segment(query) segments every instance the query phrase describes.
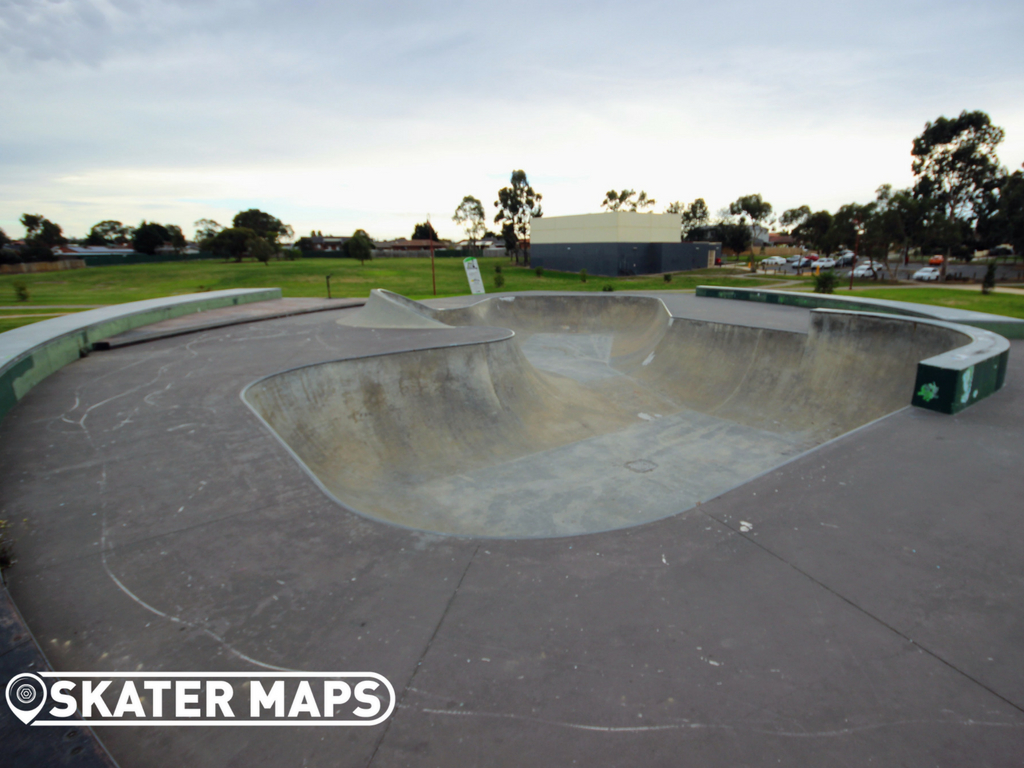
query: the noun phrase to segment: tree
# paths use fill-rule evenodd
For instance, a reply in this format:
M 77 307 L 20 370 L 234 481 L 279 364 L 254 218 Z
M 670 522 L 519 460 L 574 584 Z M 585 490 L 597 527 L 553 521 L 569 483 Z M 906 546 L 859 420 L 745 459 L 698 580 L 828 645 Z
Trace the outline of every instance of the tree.
M 22 258 L 20 253 L 9 246 L 11 241 L 4 231 L 0 228 L 0 264 L 12 264 L 21 262 Z
M 275 248 L 264 238 L 256 236 L 246 241 L 246 249 L 249 255 L 266 266 L 269 266 L 269 262 L 276 252 Z
M 829 253 L 826 247 L 827 237 L 832 225 L 832 214 L 826 210 L 822 210 L 813 213 L 808 216 L 792 230 L 793 236 L 802 243 L 818 250 Z
M 513 225 L 507 222 L 502 225 L 502 231 L 501 235 L 506 252 L 506 254 L 510 259 L 515 254 L 518 246 L 518 239 L 516 236 Z
M 985 219 L 984 224 L 988 241 L 992 245 L 1010 243 L 1017 254 L 1024 253 L 1024 172 L 1017 170 L 1003 181 L 1000 191 L 998 205 L 993 214 Z
M 789 209 L 782 214 L 779 220 L 780 225 L 790 231 L 802 224 L 812 213 L 811 209 L 806 204 L 797 208 Z
M 830 225 L 821 242 L 819 247 L 827 253 L 833 253 L 842 247 L 853 248 L 858 244 L 858 229 L 863 227 L 874 211 L 874 203 L 863 205 L 855 203 L 850 203 L 840 207 L 832 217 Z
M 251 209 L 238 213 L 233 220 L 233 228 L 243 228 L 251 230 L 271 244 L 276 252 L 279 238 L 283 235 L 288 235 L 292 229 L 275 217 L 258 209 Z
M 414 240 L 430 240 L 435 242 L 439 242 L 439 238 L 430 221 L 416 224 L 411 239 Z
M 357 229 L 349 239 L 344 243 L 345 255 L 351 258 L 358 259 L 363 266 L 365 260 L 372 258 L 373 242 L 369 235 L 363 229 Z
M 106 220 L 93 225 L 83 244 L 90 246 L 122 245 L 132 241 L 134 234 L 133 228 L 124 226 L 120 221 Z
M 622 210 L 636 212 L 646 208 L 652 207 L 657 203 L 654 199 L 648 197 L 646 191 L 641 191 L 636 199 L 632 199 L 638 194 L 633 189 L 625 189 L 618 193 L 614 190 L 609 190 L 600 206 L 611 211 L 618 211 Z
M 222 230 L 207 241 L 206 245 L 214 255 L 227 259 L 233 258 L 240 263 L 247 252 L 249 241 L 258 236 L 254 230 L 242 227 L 235 227 Z
M 956 119 L 940 117 L 933 123 L 926 123 L 924 132 L 912 142 L 912 170 L 916 178 L 914 192 L 917 197 L 933 197 L 943 206 L 946 217 L 974 223 L 981 212 L 988 206 L 1005 173 L 999 163 L 995 150 L 1006 134 L 1002 129 L 992 125 L 988 115 L 982 111 L 969 112 L 963 111 Z
M 170 241 L 171 235 L 167 228 L 157 223 L 143 221 L 136 230 L 132 244 L 133 250 L 137 252 L 153 255 L 161 246 Z
M 63 236 L 61 227 L 39 214 L 23 214 L 20 220 L 26 231 L 25 241 L 26 245 L 21 254 L 22 258 L 27 262 L 40 261 L 56 261 L 58 257 L 53 250 L 57 246 L 65 244 L 67 240 Z
M 710 220 L 710 216 L 708 208 L 703 198 L 697 198 L 682 213 L 682 227 L 684 236 L 688 237 L 691 232 L 702 227 L 706 227 Z
M 169 234 L 169 243 L 174 250 L 176 254 L 180 254 L 188 245 L 180 225 L 168 224 L 166 228 Z
M 758 224 L 768 219 L 772 212 L 772 208 L 771 204 L 763 200 L 761 194 L 750 194 L 741 197 L 729 205 L 729 213 L 735 216 L 748 216 L 753 223 Z
M 206 250 L 210 250 L 210 244 L 215 236 L 225 228 L 214 220 L 204 218 L 193 223 L 196 231 L 195 236 L 195 240 L 201 249 Z
M 43 216 L 39 214 L 29 214 L 25 213 L 20 217 L 20 221 L 26 230 L 26 239 L 31 238 L 39 229 L 43 220 L 45 220 Z
M 474 197 L 467 195 L 463 199 L 461 203 L 457 208 L 452 220 L 458 225 L 464 227 L 470 243 L 470 248 L 474 250 L 477 239 L 486 231 L 484 209 L 481 201 Z
M 982 293 L 986 295 L 990 294 L 995 289 L 996 281 L 996 265 L 994 262 L 990 262 L 987 267 L 983 280 L 982 287 Z
M 516 170 L 511 173 L 510 185 L 498 191 L 498 200 L 493 204 L 499 209 L 494 219 L 494 223 L 507 223 L 511 225 L 511 232 L 516 241 L 514 252 L 516 264 L 519 262 L 520 245 L 529 239 L 531 219 L 535 217 L 539 218 L 543 215 L 540 203 L 542 195 L 534 190 L 529 184 L 526 173 L 522 170 Z M 529 265 L 529 255 L 527 250 L 524 261 Z
M 865 252 L 888 261 L 888 255 L 893 249 L 901 251 L 903 263 L 908 262 L 910 245 L 921 237 L 929 201 L 916 199 L 910 189 L 893 191 L 891 185 L 885 184 L 876 189 L 876 199 L 865 223 L 865 234 L 862 240 Z
M 67 244 L 67 239 L 63 237 L 62 228 L 39 214 L 23 214 L 20 220 L 26 230 L 26 244 L 39 246 L 51 249 L 56 246 Z
M 714 237 L 722 243 L 723 247 L 731 250 L 737 255 L 749 249 L 752 241 L 752 235 L 749 226 L 741 222 L 722 222 L 714 226 Z

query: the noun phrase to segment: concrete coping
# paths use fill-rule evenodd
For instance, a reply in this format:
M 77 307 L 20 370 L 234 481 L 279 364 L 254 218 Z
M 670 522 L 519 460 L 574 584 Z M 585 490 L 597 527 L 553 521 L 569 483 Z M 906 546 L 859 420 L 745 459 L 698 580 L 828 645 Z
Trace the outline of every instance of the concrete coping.
M 990 330 L 1010 338 L 1024 338 L 1024 319 L 960 309 L 892 300 L 830 294 L 822 294 L 754 288 L 713 286 L 697 286 L 696 295 L 705 297 L 735 299 L 804 307 L 877 312 L 925 318 Z
M 962 334 L 970 339 L 966 345 L 926 359 L 919 362 L 928 365 L 956 370 L 961 370 L 980 361 L 1006 353 L 1010 347 L 1009 341 L 1001 335 L 980 328 L 923 317 L 906 317 L 901 319 L 911 322 L 923 322 L 934 326 L 943 327 Z M 893 313 L 878 313 L 821 308 L 811 310 L 813 314 L 855 314 L 860 316 L 893 319 Z
M 819 308 L 812 310 L 812 316 L 849 315 L 892 320 L 908 323 L 918 323 L 947 329 L 965 337 L 967 343 L 952 350 L 918 361 L 911 405 L 948 414 L 954 414 L 999 390 L 1004 384 L 1009 355 L 1010 342 L 999 334 L 980 328 L 923 317 L 900 316 L 893 313 L 877 313 Z
M 0 419 L 4 416 L 32 387 L 63 366 L 89 353 L 97 341 L 137 327 L 195 312 L 252 302 L 281 298 L 281 288 L 259 288 L 255 289 L 231 289 L 137 301 L 95 309 L 38 322 L 0 334 Z

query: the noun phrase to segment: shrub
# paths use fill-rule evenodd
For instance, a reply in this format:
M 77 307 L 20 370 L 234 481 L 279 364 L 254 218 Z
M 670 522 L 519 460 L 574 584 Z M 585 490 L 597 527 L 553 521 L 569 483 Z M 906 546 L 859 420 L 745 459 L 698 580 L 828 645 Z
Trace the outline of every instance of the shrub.
M 672 280 L 672 274 L 670 273 L 665 273 L 663 277 L 664 282 L 669 284 Z
M 15 295 L 17 301 L 21 302 L 28 301 L 30 297 L 30 292 L 27 284 L 22 281 L 13 282 L 13 287 Z
M 604 292 L 611 292 L 615 290 L 613 286 L 609 284 L 605 284 L 602 288 L 603 293 Z
M 829 294 L 833 293 L 838 281 L 837 277 L 834 270 L 829 270 L 813 276 L 814 282 L 814 293 L 820 293 Z
M 494 269 L 495 273 L 500 274 L 502 273 L 502 265 L 500 264 L 495 264 L 495 265 Z
M 586 283 L 588 275 L 587 274 L 587 270 L 585 269 L 581 269 L 579 275 L 580 273 L 580 276 L 581 282 Z
M 247 243 L 248 254 L 266 266 L 269 266 L 269 262 L 275 254 L 275 250 L 273 246 L 264 239 L 259 237 L 250 239 Z
M 543 267 L 537 267 L 535 270 L 535 274 L 539 277 L 543 277 L 544 273 L 544 271 Z
M 505 283 L 505 278 L 499 271 L 494 278 L 494 284 L 496 289 L 500 290 L 504 287 Z

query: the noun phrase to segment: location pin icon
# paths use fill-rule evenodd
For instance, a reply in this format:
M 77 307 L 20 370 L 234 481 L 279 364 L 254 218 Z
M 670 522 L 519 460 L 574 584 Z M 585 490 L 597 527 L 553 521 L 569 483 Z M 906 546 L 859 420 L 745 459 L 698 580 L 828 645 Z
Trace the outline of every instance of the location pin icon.
M 22 673 L 12 678 L 6 688 L 6 697 L 8 705 L 18 719 L 27 724 L 36 717 L 46 703 L 47 695 L 46 684 L 40 677 L 31 673 Z

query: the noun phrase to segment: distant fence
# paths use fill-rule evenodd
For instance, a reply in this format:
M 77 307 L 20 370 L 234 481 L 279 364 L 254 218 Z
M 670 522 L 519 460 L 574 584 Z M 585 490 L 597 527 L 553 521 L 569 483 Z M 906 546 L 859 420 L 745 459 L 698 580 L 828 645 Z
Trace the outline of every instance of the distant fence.
M 85 268 L 87 265 L 82 259 L 66 259 L 49 262 L 33 262 L 9 264 L 4 264 L 0 265 L 0 274 L 20 274 L 46 272 Z
M 133 252 L 124 254 L 108 254 L 84 255 L 83 259 L 86 265 L 91 267 L 100 266 L 126 265 L 204 260 L 221 259 L 221 257 L 208 252 L 191 253 L 187 254 L 166 253 L 148 254 Z
M 484 257 L 497 257 L 506 255 L 504 248 L 487 249 L 471 251 L 467 249 L 438 249 L 434 251 L 434 258 L 464 258 L 469 256 Z M 371 259 L 388 258 L 430 258 L 430 250 L 418 250 L 412 251 L 388 249 L 373 249 Z M 346 258 L 341 251 L 333 250 L 325 251 L 321 250 L 302 250 L 303 258 Z

